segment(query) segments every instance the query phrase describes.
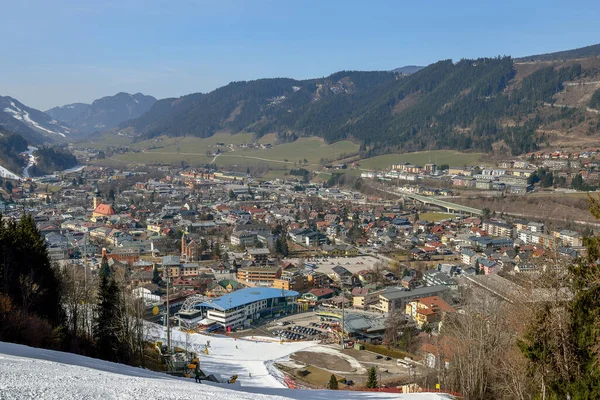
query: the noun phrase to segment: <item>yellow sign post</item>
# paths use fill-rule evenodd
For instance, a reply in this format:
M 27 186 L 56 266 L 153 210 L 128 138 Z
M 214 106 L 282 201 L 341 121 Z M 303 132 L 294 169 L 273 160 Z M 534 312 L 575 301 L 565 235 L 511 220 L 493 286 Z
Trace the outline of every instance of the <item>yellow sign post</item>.
M 153 306 L 152 313 L 152 314 L 156 316 L 157 314 L 158 316 L 159 310 L 159 309 L 156 305 L 154 308 Z

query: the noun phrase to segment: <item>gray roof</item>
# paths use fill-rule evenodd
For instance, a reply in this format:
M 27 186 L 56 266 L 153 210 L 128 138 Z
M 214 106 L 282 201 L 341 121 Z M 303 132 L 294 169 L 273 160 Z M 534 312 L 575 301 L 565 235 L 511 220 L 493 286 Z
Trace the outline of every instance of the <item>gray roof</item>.
M 411 290 L 404 290 L 400 288 L 394 287 L 387 288 L 380 296 L 381 296 L 389 300 L 392 300 L 417 296 L 423 296 L 423 297 L 435 295 L 442 292 L 449 290 L 449 287 L 444 285 L 435 285 L 437 286 L 424 287 Z
M 251 248 L 247 250 L 247 251 L 249 255 L 270 255 L 270 253 L 269 249 L 265 248 Z
M 180 265 L 180 258 L 177 256 L 164 256 L 162 260 L 162 265 Z

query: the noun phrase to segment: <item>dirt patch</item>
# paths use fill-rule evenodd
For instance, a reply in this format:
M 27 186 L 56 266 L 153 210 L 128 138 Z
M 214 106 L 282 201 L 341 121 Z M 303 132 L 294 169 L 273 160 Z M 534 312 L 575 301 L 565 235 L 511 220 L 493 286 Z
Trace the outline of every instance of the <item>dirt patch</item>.
M 548 192 L 547 194 L 543 193 L 532 194 L 524 196 L 508 196 L 500 198 L 482 197 L 483 196 L 453 199 L 453 202 L 460 204 L 482 209 L 487 208 L 499 214 L 506 213 L 516 217 L 526 217 L 531 219 L 540 220 L 544 222 L 554 229 L 578 229 L 578 225 L 573 221 L 580 221 L 595 225 L 597 222 L 589 212 L 586 193 L 580 193 L 568 194 L 556 192 Z
M 421 97 L 421 96 L 420 92 L 414 92 L 416 93 L 412 93 L 405 97 L 401 100 L 395 105 L 393 110 L 393 114 L 396 114 L 401 112 L 418 103 Z
M 313 365 L 317 367 L 332 371 L 351 373 L 357 371 L 350 364 L 350 363 L 341 357 L 330 354 L 301 351 L 290 356 L 291 359 L 304 363 L 308 365 Z
M 309 388 L 318 389 L 326 388 L 332 374 L 328 371 L 316 367 L 311 365 L 301 368 L 295 368 L 285 364 L 275 364 L 275 366 L 292 377 L 292 379 Z M 345 381 L 345 377 L 337 374 L 333 374 L 339 382 Z
M 239 102 L 235 109 L 232 111 L 228 117 L 224 122 L 230 122 L 234 121 L 236 117 L 240 114 L 244 105 L 244 102 L 242 101 L 240 102 Z
M 557 104 L 563 104 L 571 106 L 587 106 L 593 94 L 600 86 L 600 81 L 596 80 L 597 78 L 592 81 L 584 82 L 586 81 L 578 82 L 569 82 L 564 84 L 564 89 L 559 93 L 554 96 Z

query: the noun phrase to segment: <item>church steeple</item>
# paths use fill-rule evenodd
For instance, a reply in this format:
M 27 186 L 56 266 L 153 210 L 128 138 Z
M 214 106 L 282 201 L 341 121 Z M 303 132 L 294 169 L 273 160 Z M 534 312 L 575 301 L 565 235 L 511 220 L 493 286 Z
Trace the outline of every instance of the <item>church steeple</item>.
M 182 231 L 181 246 L 181 257 L 183 260 L 184 256 L 187 260 L 186 247 L 185 232 Z
M 94 210 L 102 203 L 100 190 L 99 189 L 97 185 L 96 184 L 94 191 L 93 204 L 93 208 Z

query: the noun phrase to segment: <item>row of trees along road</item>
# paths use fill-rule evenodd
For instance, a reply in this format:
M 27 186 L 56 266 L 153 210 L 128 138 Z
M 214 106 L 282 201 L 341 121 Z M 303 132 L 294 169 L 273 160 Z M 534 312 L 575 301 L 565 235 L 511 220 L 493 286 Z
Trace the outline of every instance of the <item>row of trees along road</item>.
M 93 356 L 109 360 L 139 365 L 144 364 L 143 351 L 144 342 L 143 319 L 144 305 L 124 292 L 124 270 L 120 277 L 109 265 L 108 260 L 104 259 L 97 277 L 76 263 L 59 268 L 50 261 L 44 241 L 31 215 L 25 214 L 17 221 L 0 216 L 0 341 L 12 342 Z

